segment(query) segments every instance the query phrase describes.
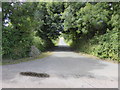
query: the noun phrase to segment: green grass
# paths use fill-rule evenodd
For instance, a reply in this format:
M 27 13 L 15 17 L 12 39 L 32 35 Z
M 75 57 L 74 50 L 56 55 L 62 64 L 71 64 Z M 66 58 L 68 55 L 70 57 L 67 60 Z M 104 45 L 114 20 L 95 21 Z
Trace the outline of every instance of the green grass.
M 17 64 L 22 62 L 33 61 L 35 60 L 44 58 L 49 56 L 52 55 L 52 52 L 45 52 L 41 53 L 39 56 L 35 57 L 32 57 L 26 58 L 15 60 L 2 60 L 4 61 L 0 62 L 0 65 L 6 65 L 13 64 Z
M 92 59 L 100 60 L 108 62 L 114 63 L 118 64 L 119 62 L 115 60 L 113 60 L 102 58 L 96 56 L 91 54 L 83 53 L 85 52 L 76 51 L 76 53 L 78 53 L 80 55 L 85 56 L 89 58 L 94 58 Z

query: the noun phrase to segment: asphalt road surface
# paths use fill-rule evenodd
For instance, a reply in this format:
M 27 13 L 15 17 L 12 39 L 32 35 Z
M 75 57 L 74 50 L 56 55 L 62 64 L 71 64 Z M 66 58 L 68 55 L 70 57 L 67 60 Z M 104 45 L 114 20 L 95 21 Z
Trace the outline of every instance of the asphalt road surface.
M 1 69 L 2 67 L 2 88 L 118 88 L 118 64 L 107 62 L 93 58 L 81 55 L 78 54 L 72 51 L 66 44 L 63 39 L 64 38 L 60 38 L 59 45 L 55 50 L 51 56 L 46 57 L 42 59 L 38 59 L 33 61 L 24 62 L 17 64 L 12 65 L 8 65 L 0 66 Z M 20 72 L 31 72 L 42 73 L 46 73 L 50 75 L 50 77 L 46 78 L 34 77 L 30 76 L 26 76 L 20 75 Z

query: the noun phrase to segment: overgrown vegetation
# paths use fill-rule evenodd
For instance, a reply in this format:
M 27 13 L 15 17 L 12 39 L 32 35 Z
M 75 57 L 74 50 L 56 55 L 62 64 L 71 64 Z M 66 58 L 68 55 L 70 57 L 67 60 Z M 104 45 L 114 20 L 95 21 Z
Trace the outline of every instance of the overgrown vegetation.
M 10 59 L 12 60 L 8 59 L 4 59 L 4 61 L 2 62 L 0 62 L 0 65 L 4 65 L 13 64 L 17 64 L 23 62 L 32 61 L 41 59 L 49 56 L 53 54 L 50 52 L 44 52 L 42 53 L 38 56 L 36 57 L 31 57 L 23 58 L 14 60 Z
M 62 2 L 30 2 L 26 2 L 22 3 L 18 2 L 4 2 L 2 7 L 3 11 L 2 15 L 3 17 L 2 22 L 3 20 L 3 32 L 2 30 L 3 37 L 2 41 L 3 43 L 2 48 L 3 46 L 3 51 L 2 53 L 3 57 L 7 57 L 13 59 L 28 57 L 28 54 L 32 45 L 36 46 L 40 51 L 44 51 L 49 49 L 53 47 L 56 43 L 60 34 L 61 33 L 65 34 L 63 35 L 67 42 L 75 49 L 81 52 L 83 52 L 97 56 L 101 58 L 108 58 L 112 60 L 120 61 L 118 57 L 118 49 L 119 45 L 118 40 L 118 35 L 120 27 L 119 22 L 120 24 L 120 12 L 119 14 L 120 6 L 120 2 L 113 2 L 115 3 L 107 2 L 100 3 L 94 2 Z
M 3 38 L 2 40 L 3 44 L 2 42 L 3 53 L 2 51 L 3 58 L 17 59 L 25 57 L 28 57 L 30 51 L 30 47 L 33 45 L 37 47 L 40 51 L 44 51 L 50 49 L 48 48 L 52 48 L 54 45 L 54 41 L 58 38 L 59 34 L 59 32 L 61 29 L 60 22 L 59 24 L 60 17 L 59 15 L 62 10 L 62 4 L 54 3 L 46 3 L 40 2 L 42 3 L 32 2 L 28 2 L 24 3 L 18 2 L 3 2 L 2 8 L 3 12 L 2 14 L 3 18 L 2 20 L 3 22 L 2 28 L 3 27 L 2 32 Z M 60 8 L 57 8 L 58 7 Z
M 65 32 L 64 36 L 71 46 L 78 51 L 90 54 L 97 56 L 101 58 L 107 58 L 111 60 L 115 60 L 120 62 L 120 60 L 118 56 L 118 45 L 119 47 L 118 39 L 118 35 L 120 27 L 119 22 L 120 24 L 120 16 L 119 11 L 120 7 L 119 3 L 96 3 L 92 2 L 94 3 L 70 3 L 65 10 L 62 17 L 64 20 L 64 24 Z

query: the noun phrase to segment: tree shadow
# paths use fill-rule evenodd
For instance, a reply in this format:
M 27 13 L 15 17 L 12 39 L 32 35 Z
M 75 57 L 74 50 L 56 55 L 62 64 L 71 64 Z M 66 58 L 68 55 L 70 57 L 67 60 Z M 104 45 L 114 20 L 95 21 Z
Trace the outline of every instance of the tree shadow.
M 58 45 L 60 46 L 56 46 L 52 49 L 50 50 L 53 51 L 64 52 L 64 51 L 67 52 L 72 51 L 74 50 L 70 47 L 65 45 L 66 46 L 62 45 Z

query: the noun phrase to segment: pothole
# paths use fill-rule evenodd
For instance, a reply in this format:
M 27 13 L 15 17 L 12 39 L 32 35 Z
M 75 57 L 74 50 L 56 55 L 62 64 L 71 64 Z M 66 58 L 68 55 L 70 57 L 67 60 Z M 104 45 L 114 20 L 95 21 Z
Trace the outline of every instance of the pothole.
M 45 73 L 41 73 L 31 72 L 20 72 L 20 75 L 27 76 L 38 77 L 43 78 L 47 78 L 51 76 Z

